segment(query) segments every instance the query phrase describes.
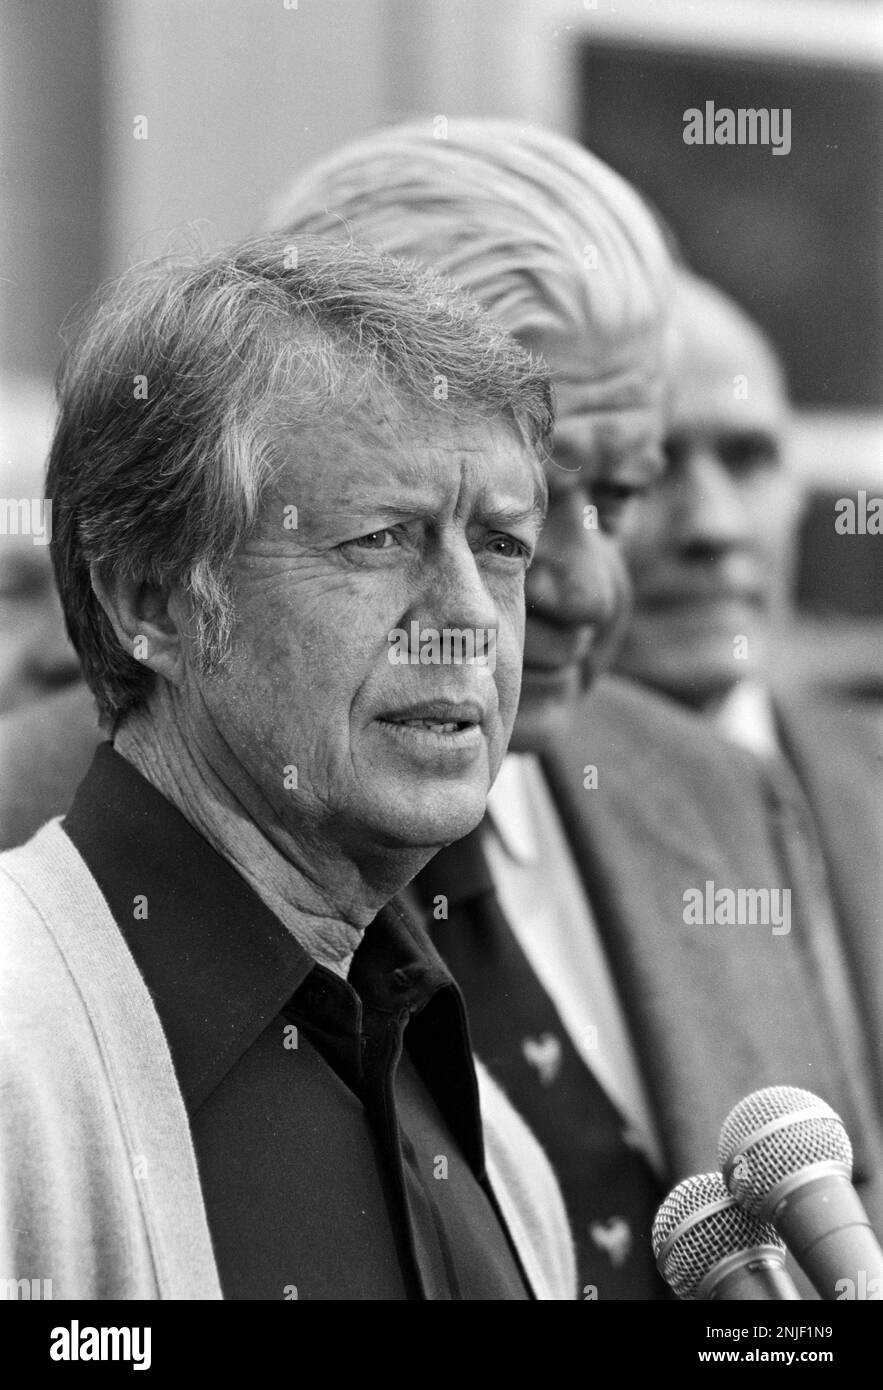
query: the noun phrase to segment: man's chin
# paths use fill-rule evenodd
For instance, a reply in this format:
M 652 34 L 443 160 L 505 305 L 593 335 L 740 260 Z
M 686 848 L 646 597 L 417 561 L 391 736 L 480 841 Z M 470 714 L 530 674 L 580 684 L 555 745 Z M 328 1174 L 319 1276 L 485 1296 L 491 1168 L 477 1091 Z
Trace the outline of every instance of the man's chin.
M 457 785 L 441 788 L 427 787 L 423 796 L 390 797 L 389 802 L 379 796 L 366 811 L 366 829 L 371 829 L 389 849 L 426 849 L 435 852 L 443 846 L 467 835 L 480 823 L 485 814 L 489 787 L 484 778 L 480 787 Z

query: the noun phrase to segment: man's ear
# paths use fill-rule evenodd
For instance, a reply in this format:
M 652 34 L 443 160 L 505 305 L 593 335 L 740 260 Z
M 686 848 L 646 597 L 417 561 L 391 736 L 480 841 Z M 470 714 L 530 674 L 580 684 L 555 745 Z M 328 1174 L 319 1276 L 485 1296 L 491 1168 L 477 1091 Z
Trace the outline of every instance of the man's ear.
M 180 685 L 183 681 L 185 666 L 182 637 L 188 614 L 188 605 L 176 585 L 155 586 L 140 580 L 117 575 L 105 579 L 94 562 L 90 567 L 90 576 L 93 589 L 121 645 L 126 652 L 174 685 Z

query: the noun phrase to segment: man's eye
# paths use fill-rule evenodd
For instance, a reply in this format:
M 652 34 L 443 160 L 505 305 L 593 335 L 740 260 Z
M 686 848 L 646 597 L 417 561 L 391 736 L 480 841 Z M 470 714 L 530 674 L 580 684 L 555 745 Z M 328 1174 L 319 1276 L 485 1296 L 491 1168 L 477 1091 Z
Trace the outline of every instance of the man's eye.
M 529 559 L 531 554 L 529 547 L 513 536 L 501 533 L 495 533 L 489 538 L 488 547 L 496 554 L 504 558 L 523 559 Z
M 732 436 L 720 443 L 719 452 L 721 460 L 732 474 L 750 473 L 777 464 L 779 460 L 779 451 L 774 441 L 762 437 L 750 436 Z
M 381 529 L 344 543 L 347 546 L 377 551 L 392 549 L 397 542 L 394 533 L 389 529 Z

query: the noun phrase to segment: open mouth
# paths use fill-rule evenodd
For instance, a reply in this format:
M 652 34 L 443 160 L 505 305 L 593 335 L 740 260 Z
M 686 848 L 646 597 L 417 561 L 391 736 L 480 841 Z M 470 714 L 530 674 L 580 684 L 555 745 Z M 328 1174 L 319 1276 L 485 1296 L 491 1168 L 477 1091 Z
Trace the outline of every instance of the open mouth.
M 426 718 L 407 718 L 403 719 L 382 720 L 381 722 L 388 723 L 399 726 L 425 730 L 438 734 L 453 734 L 477 727 L 476 721 L 443 721 Z
M 377 722 L 396 743 L 411 756 L 429 759 L 433 765 L 439 755 L 449 760 L 475 757 L 485 741 L 482 726 L 485 715 L 484 709 L 476 703 L 437 700 L 417 703 L 399 710 L 389 711 L 378 718 Z
M 473 700 L 442 699 L 420 701 L 396 710 L 391 710 L 380 716 L 380 722 L 406 728 L 423 729 L 438 733 L 452 734 L 480 726 L 484 717 L 484 708 Z

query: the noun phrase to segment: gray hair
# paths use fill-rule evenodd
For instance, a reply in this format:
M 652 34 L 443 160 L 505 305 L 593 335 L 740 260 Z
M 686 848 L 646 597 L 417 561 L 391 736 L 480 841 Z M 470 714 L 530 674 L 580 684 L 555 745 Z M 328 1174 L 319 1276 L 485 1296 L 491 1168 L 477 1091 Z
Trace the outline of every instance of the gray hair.
M 303 172 L 271 209 L 270 226 L 355 237 L 392 254 L 414 257 L 453 279 L 489 309 L 503 328 L 532 344 L 552 334 L 582 333 L 597 344 L 599 370 L 605 370 L 607 349 L 663 330 L 671 298 L 671 261 L 659 223 L 637 192 L 607 165 L 575 141 L 545 129 L 502 119 L 450 119 L 441 131 L 428 119 L 378 130 L 339 149 Z
M 126 274 L 100 303 L 64 360 L 57 380 L 60 412 L 50 455 L 46 491 L 53 504 L 52 556 L 67 627 L 103 721 L 112 728 L 148 699 L 154 677 L 149 669 L 121 647 L 91 585 L 90 567 L 155 585 L 177 582 L 192 600 L 196 651 L 202 669 L 209 670 L 227 656 L 233 623 L 229 563 L 256 525 L 265 489 L 283 464 L 274 442 L 281 425 L 308 427 L 381 401 L 384 409 L 421 417 L 452 409 L 458 418 L 502 417 L 537 456 L 538 488 L 544 487 L 540 459 L 552 426 L 551 389 L 545 372 L 469 298 L 439 277 L 373 251 L 300 236 L 258 238 L 207 257 L 166 258 Z

